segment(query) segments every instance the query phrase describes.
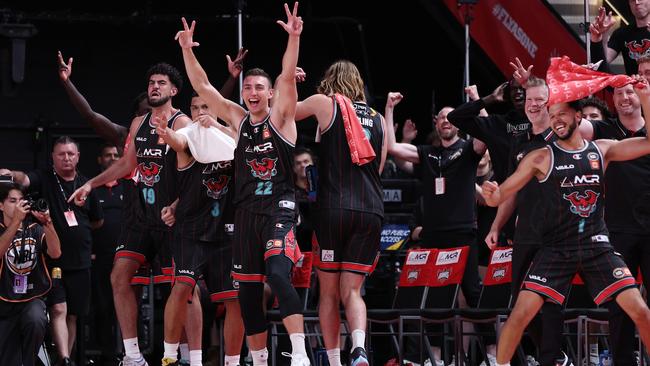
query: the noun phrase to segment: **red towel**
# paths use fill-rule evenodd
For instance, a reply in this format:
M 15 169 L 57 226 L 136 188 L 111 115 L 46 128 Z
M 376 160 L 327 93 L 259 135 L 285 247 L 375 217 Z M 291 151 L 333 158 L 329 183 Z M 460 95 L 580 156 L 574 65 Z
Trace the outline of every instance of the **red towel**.
M 352 162 L 360 166 L 370 162 L 376 157 L 374 150 L 367 137 L 355 112 L 355 110 L 350 99 L 340 94 L 335 94 L 334 97 L 342 113 L 343 121 L 346 137 L 351 154 Z
M 577 100 L 592 94 L 603 89 L 608 86 L 617 87 L 621 87 L 627 84 L 636 82 L 636 80 L 626 75 L 613 75 L 602 72 L 592 70 L 576 64 L 570 61 L 569 56 L 551 58 L 551 63 L 547 71 L 546 79 L 549 89 L 549 105 Z

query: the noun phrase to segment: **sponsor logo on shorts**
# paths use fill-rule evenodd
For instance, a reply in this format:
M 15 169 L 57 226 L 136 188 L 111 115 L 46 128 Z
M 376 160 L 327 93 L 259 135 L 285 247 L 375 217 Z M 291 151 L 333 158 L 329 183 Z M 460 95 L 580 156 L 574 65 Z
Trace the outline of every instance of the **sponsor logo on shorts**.
M 334 250 L 321 250 L 321 261 L 324 262 L 334 262 Z
M 238 264 L 233 264 L 233 268 L 239 270 L 243 269 L 242 268 L 242 265 Z
M 544 277 L 543 277 L 536 275 L 528 275 L 529 279 L 537 281 L 544 283 L 548 282 L 546 281 L 548 280 Z
M 234 224 L 225 224 L 224 227 L 225 232 L 229 233 L 233 233 L 234 231 Z
M 271 240 L 267 241 L 266 245 L 266 249 L 269 250 L 273 248 L 282 248 L 282 240 L 277 240 Z
M 413 251 L 411 252 L 410 252 L 406 261 L 407 266 L 408 265 L 423 265 L 427 263 L 428 257 L 430 252 L 428 251 Z
M 125 248 L 125 246 L 123 243 L 122 245 L 118 245 L 115 250 L 116 252 L 120 250 Z
M 450 251 L 443 251 L 438 253 L 438 256 L 436 261 L 436 265 L 443 265 L 457 263 L 459 262 L 461 252 L 461 248 L 456 250 Z
M 286 200 L 282 200 L 278 202 L 280 208 L 286 208 L 292 210 L 296 209 L 295 208 L 295 202 Z
M 627 276 L 631 276 L 631 274 L 630 270 L 626 267 L 618 267 L 620 268 L 615 268 L 612 273 L 614 278 L 619 279 L 620 279 Z
M 232 283 L 233 288 L 237 290 L 238 288 L 239 290 L 239 281 L 237 281 L 233 280 Z
M 609 242 L 608 236 L 606 235 L 595 235 L 591 237 L 591 241 L 594 242 Z
M 194 271 L 182 269 L 177 271 L 179 272 L 177 273 L 182 274 L 189 275 L 193 276 L 194 275 Z

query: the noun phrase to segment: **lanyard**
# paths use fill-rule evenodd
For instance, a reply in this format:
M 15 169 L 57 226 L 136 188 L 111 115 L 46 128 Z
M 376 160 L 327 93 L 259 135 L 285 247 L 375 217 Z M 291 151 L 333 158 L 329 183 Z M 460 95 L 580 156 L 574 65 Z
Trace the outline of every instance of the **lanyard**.
M 65 193 L 61 183 L 54 169 L 53 168 L 53 173 L 56 180 L 60 189 L 61 194 L 62 194 L 65 204 L 67 204 L 68 208 L 68 212 L 72 210 L 68 202 L 68 198 Z M 76 189 L 76 179 L 74 179 L 73 182 L 73 191 L 77 190 Z

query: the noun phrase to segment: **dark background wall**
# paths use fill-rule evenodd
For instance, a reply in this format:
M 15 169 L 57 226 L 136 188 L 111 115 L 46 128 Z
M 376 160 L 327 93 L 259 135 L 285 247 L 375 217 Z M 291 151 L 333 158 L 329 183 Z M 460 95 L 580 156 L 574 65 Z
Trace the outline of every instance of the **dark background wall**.
M 100 142 L 72 107 L 58 81 L 56 61 L 57 50 L 74 59 L 72 80 L 94 108 L 114 121 L 126 125 L 130 122 L 130 110 L 133 98 L 146 88 L 145 72 L 150 65 L 164 60 L 183 70 L 181 50 L 173 38 L 181 26 L 180 16 L 198 20 L 194 39 L 202 44 L 195 52 L 214 84 L 219 87 L 227 75 L 225 54 L 236 54 L 236 1 L 191 2 L 149 1 L 78 3 L 0 2 L 0 23 L 32 23 L 39 32 L 27 41 L 24 82 L 13 84 L 8 75 L 11 44 L 8 38 L 0 36 L 0 72 L 2 91 L 0 98 L 0 166 L 15 169 L 28 169 L 48 163 L 51 138 L 63 134 L 70 134 L 82 140 L 82 163 L 79 169 L 88 176 L 96 173 L 94 158 Z M 397 119 L 413 118 L 419 126 L 421 140 L 431 129 L 432 90 L 438 109 L 444 105 L 457 105 L 462 101 L 463 67 L 462 28 L 443 5 L 435 1 L 368 2 L 367 1 L 301 1 L 299 12 L 306 22 L 302 36 L 299 65 L 307 71 L 308 81 L 298 87 L 301 99 L 311 94 L 325 69 L 332 62 L 341 58 L 351 59 L 362 71 L 372 98 L 371 104 L 382 113 L 387 91 L 400 91 L 407 97 L 398 108 Z M 244 46 L 250 50 L 244 68 L 261 67 L 274 76 L 280 71 L 282 54 L 286 45 L 286 34 L 274 21 L 285 18 L 282 2 L 274 0 L 249 0 L 244 7 Z M 481 94 L 489 93 L 503 78 L 479 49 L 472 48 L 472 81 L 478 84 Z M 174 101 L 175 106 L 188 112 L 190 90 L 188 81 L 184 90 Z M 299 127 L 305 139 L 312 135 L 314 126 L 308 122 Z

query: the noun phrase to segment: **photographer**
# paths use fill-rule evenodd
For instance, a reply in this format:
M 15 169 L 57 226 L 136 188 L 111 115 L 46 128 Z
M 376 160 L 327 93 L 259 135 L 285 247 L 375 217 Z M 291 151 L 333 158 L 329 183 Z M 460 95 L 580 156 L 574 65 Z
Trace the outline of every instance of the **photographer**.
M 91 280 L 90 270 L 91 264 L 91 248 L 92 244 L 91 229 L 100 227 L 103 222 L 103 214 L 99 200 L 94 192 L 89 194 L 82 207 L 66 202 L 74 190 L 88 180 L 77 171 L 80 153 L 78 143 L 65 135 L 54 141 L 52 155 L 52 168 L 35 170 L 28 173 L 0 169 L 0 174 L 11 174 L 15 182 L 29 188 L 29 192 L 40 192 L 50 205 L 50 212 L 55 229 L 60 238 L 62 253 L 59 259 L 48 259 L 48 266 L 61 268 L 61 280 L 55 282 L 47 299 L 54 341 L 61 365 L 66 366 L 74 364 L 69 356 L 76 340 L 77 319 L 86 315 L 89 309 Z M 80 366 L 86 362 L 79 362 Z
M 14 183 L 0 184 L 0 211 L 2 215 L 0 222 L 0 252 L 3 256 L 0 268 L 0 365 L 17 365 L 30 366 L 35 364 L 35 357 L 44 338 L 47 322 L 45 303 L 41 298 L 50 290 L 52 283 L 44 258 L 45 251 L 51 258 L 58 258 L 61 254 L 60 243 L 48 211 L 40 212 L 30 209 L 30 202 L 24 198 L 20 185 Z M 37 204 L 39 209 L 47 208 Z

